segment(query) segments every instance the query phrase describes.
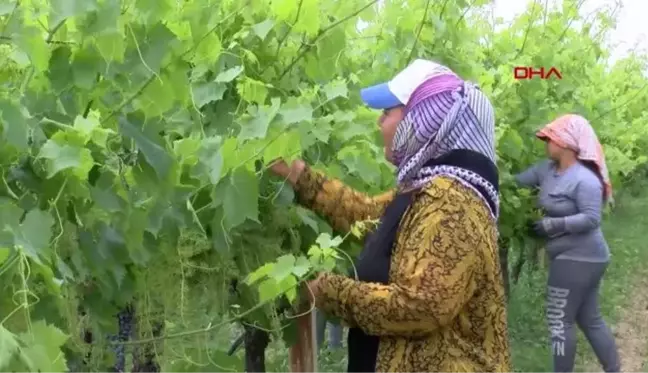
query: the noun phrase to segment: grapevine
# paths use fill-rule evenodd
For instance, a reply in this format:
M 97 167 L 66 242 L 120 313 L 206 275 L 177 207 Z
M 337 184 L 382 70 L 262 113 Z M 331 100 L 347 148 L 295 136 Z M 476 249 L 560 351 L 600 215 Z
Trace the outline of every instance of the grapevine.
M 364 232 L 373 222 L 359 222 L 350 233 L 334 232 L 322 218 L 295 204 L 295 190 L 268 171 L 270 160 L 303 158 L 317 170 L 371 195 L 393 187 L 394 170 L 384 159 L 374 112 L 362 106 L 357 93 L 361 87 L 387 79 L 414 57 L 430 58 L 446 64 L 463 77 L 477 82 L 495 105 L 502 202 L 500 224 L 502 255 L 506 267 L 522 268 L 525 258 L 536 257 L 526 236 L 526 221 L 535 217 L 533 195 L 516 189 L 510 176 L 542 157 L 542 146 L 532 137 L 535 129 L 560 113 L 577 112 L 590 119 L 603 143 L 614 186 L 619 191 L 645 173 L 648 130 L 646 56 L 636 54 L 607 67 L 610 48 L 603 38 L 614 26 L 615 9 L 600 8 L 593 16 L 580 17 L 576 1 L 564 1 L 559 7 L 542 9 L 535 2 L 509 26 L 490 18 L 489 1 L 368 0 L 347 2 L 326 0 L 194 0 L 12 0 L 0 8 L 0 285 L 0 369 L 11 371 L 202 370 L 235 371 L 243 369 L 241 352 L 229 351 L 233 341 L 260 329 L 274 343 L 291 344 L 294 339 L 293 309 L 300 285 L 319 271 L 353 272 L 352 257 L 360 249 Z M 513 66 L 557 66 L 564 79 L 515 81 Z

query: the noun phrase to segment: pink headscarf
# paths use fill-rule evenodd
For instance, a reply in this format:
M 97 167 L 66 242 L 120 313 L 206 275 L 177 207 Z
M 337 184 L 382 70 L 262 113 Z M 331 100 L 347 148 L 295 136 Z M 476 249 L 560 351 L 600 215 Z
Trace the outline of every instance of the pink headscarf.
M 610 200 L 612 196 L 612 186 L 609 177 L 603 150 L 594 130 L 589 123 L 584 117 L 573 114 L 568 114 L 559 117 L 537 132 L 536 136 L 541 139 L 549 139 L 553 141 L 561 147 L 568 148 L 576 152 L 579 159 L 593 162 L 597 167 L 598 174 L 604 185 L 604 192 L 606 200 Z

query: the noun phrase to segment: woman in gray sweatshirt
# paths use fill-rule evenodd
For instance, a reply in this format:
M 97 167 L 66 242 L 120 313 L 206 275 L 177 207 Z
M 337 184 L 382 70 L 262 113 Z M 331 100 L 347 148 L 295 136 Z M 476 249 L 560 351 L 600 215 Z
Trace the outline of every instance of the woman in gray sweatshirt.
M 545 216 L 534 224 L 535 232 L 547 239 L 546 248 L 550 258 L 550 264 L 547 293 L 546 315 L 549 328 L 554 368 L 556 372 L 573 372 L 577 341 L 574 323 L 583 331 L 605 372 L 619 372 L 621 368 L 616 345 L 613 335 L 601 316 L 598 295 L 601 281 L 610 259 L 609 249 L 600 227 L 602 208 L 611 196 L 611 189 L 602 149 L 594 131 L 586 119 L 577 115 L 563 115 L 537 133 L 538 137 L 546 142 L 549 159 L 533 166 L 515 177 L 519 185 L 531 188 L 539 188 L 538 203 Z

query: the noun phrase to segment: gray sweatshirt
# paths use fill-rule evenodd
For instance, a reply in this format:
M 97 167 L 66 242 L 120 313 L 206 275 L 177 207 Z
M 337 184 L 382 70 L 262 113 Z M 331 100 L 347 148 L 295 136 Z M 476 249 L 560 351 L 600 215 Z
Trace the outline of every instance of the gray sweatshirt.
M 522 186 L 531 188 L 539 187 L 538 203 L 548 217 L 564 219 L 564 230 L 555 236 L 548 239 L 546 248 L 551 259 L 568 259 L 587 262 L 608 262 L 610 255 L 609 249 L 600 228 L 602 207 L 603 203 L 602 196 L 603 186 L 595 173 L 580 163 L 575 164 L 560 174 L 557 170 L 554 162 L 547 160 L 537 164 L 516 176 L 517 183 Z

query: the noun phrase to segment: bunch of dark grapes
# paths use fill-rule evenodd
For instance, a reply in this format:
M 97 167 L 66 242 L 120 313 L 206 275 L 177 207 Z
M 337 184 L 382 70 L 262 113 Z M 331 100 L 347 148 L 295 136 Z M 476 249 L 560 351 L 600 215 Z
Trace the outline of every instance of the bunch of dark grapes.
M 117 315 L 118 321 L 118 335 L 109 337 L 112 341 L 127 342 L 131 337 L 133 322 L 133 311 L 131 305 L 121 309 Z M 114 350 L 116 354 L 116 362 L 114 368 L 114 372 L 124 372 L 125 368 L 125 344 L 114 345 Z

